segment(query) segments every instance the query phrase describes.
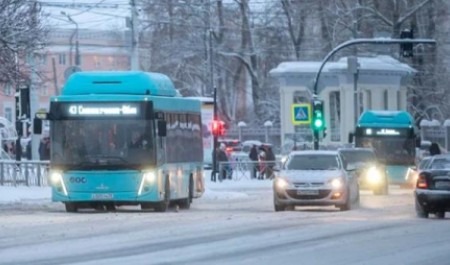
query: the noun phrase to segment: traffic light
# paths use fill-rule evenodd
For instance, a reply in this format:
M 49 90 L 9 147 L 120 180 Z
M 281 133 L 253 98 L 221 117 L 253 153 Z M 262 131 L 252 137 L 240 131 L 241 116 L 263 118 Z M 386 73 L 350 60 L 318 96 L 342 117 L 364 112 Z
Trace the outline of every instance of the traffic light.
M 325 129 L 325 119 L 323 107 L 323 101 L 321 100 L 313 100 L 312 109 L 313 109 L 312 118 L 312 127 L 314 131 L 324 131 Z
M 219 120 L 213 120 L 212 125 L 212 134 L 217 137 L 217 136 L 221 136 L 225 135 L 225 125 L 223 121 Z
M 413 44 L 411 43 L 401 43 L 400 46 L 400 55 L 403 57 L 413 57 Z M 414 37 L 413 30 L 407 29 L 405 29 L 401 31 L 400 36 L 401 39 L 413 39 Z

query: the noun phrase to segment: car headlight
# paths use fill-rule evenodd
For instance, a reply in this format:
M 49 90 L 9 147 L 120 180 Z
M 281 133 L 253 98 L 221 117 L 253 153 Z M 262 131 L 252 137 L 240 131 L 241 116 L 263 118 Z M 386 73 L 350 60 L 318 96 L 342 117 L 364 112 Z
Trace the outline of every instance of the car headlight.
M 383 176 L 381 172 L 375 167 L 370 167 L 367 172 L 367 179 L 369 183 L 374 184 L 378 184 L 382 182 L 383 178 Z
M 335 189 L 339 189 L 343 187 L 344 185 L 342 178 L 335 178 L 330 181 L 331 186 Z
M 289 187 L 290 185 L 290 184 L 286 179 L 280 178 L 276 178 L 275 185 L 277 189 L 282 190 L 283 190 Z

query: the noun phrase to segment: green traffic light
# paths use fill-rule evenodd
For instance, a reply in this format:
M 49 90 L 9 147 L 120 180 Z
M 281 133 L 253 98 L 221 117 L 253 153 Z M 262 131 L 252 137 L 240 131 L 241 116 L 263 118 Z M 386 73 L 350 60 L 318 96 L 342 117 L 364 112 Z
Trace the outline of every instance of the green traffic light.
M 316 119 L 314 122 L 314 126 L 317 128 L 321 128 L 323 125 L 323 121 L 319 119 Z

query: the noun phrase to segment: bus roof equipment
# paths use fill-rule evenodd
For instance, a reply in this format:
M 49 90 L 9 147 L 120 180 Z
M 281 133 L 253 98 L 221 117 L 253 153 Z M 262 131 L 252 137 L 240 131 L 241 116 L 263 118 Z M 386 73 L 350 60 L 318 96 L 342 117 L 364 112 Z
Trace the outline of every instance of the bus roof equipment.
M 370 110 L 362 113 L 359 119 L 358 124 L 359 127 L 387 127 L 385 126 L 391 127 L 395 127 L 399 128 L 404 127 L 414 127 L 414 120 L 412 116 L 408 112 L 404 111 L 376 111 Z
M 177 97 L 177 92 L 172 82 L 168 76 L 158 73 L 154 73 L 135 71 L 106 71 L 104 72 L 77 72 L 70 76 L 63 89 L 62 95 L 79 95 L 102 94 L 126 94 L 160 96 L 173 97 Z

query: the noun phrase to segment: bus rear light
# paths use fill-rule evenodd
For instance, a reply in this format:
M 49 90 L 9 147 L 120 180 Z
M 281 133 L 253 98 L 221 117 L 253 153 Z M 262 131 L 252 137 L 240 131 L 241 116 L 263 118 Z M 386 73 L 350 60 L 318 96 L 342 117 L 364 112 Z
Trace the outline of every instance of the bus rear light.
M 421 174 L 418 177 L 416 187 L 422 189 L 426 189 L 428 188 L 427 179 L 426 181 L 426 176 Z

